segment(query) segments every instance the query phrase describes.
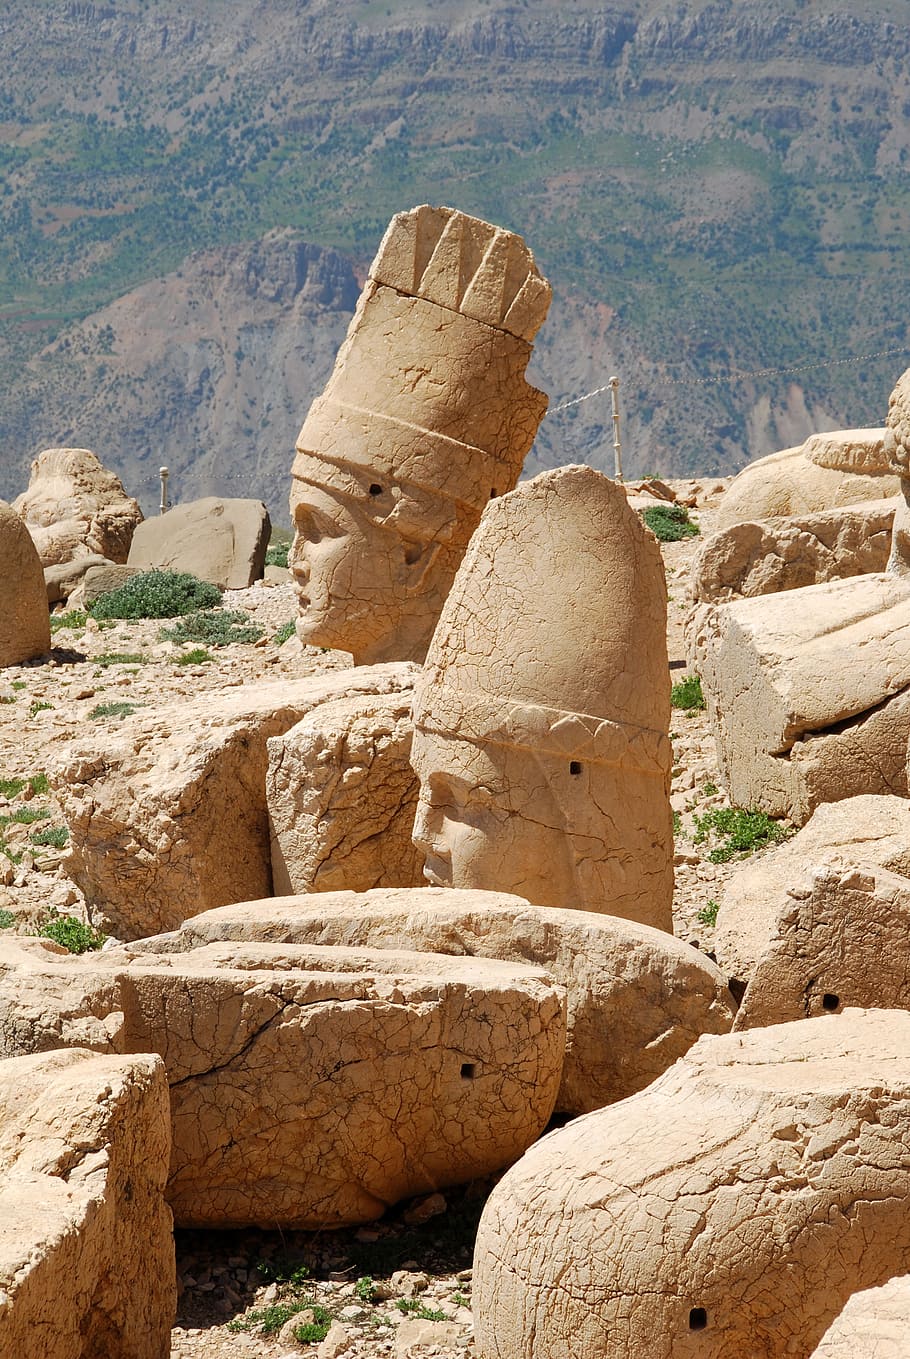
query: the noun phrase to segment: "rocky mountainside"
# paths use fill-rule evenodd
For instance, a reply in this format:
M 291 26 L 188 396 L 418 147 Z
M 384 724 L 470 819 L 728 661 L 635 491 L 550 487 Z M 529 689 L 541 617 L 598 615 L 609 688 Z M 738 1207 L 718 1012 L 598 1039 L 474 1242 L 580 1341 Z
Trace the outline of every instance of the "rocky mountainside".
M 556 405 L 621 375 L 626 461 L 631 472 L 727 472 L 816 428 L 881 422 L 894 378 L 907 363 L 910 338 L 900 299 L 907 272 L 910 16 L 900 0 L 874 0 L 859 13 L 844 0 L 620 0 L 560 5 L 544 0 L 263 0 L 239 9 L 223 0 L 43 0 L 0 17 L 4 88 L 0 98 L 0 495 L 21 490 L 30 455 L 65 435 L 96 448 L 147 502 L 150 466 L 166 460 L 188 492 L 227 488 L 221 476 L 273 501 L 306 406 L 330 367 L 350 302 L 340 272 L 363 273 L 391 213 L 421 201 L 448 202 L 522 232 L 556 287 L 556 303 L 539 342 L 535 374 Z M 603 395 L 546 420 L 531 459 L 531 470 L 573 457 L 612 467 L 609 402 Z M 250 294 L 241 260 L 273 253 L 283 241 L 291 253 L 307 242 L 339 271 L 328 301 L 308 293 Z M 207 267 L 219 285 L 196 293 L 196 277 Z

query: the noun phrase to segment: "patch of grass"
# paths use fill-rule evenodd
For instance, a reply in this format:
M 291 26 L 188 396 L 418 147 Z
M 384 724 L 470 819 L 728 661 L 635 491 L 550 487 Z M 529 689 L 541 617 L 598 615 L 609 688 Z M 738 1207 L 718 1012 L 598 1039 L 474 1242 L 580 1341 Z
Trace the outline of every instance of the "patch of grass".
M 702 795 L 707 797 L 716 795 L 719 791 L 718 787 L 714 782 L 709 780 L 704 783 L 702 787 Z
M 33 832 L 30 838 L 33 845 L 38 846 L 44 846 L 62 849 L 66 846 L 69 840 L 69 832 L 65 826 L 55 826 L 39 831 Z
M 52 906 L 37 928 L 34 934 L 38 937 L 49 938 L 66 948 L 73 954 L 81 954 L 101 948 L 106 937 L 75 917 L 61 914 Z
M 0 929 L 5 929 L 11 927 L 15 922 L 15 913 L 5 909 L 0 909 Z
M 161 638 L 181 644 L 200 643 L 211 645 L 225 645 L 233 643 L 251 643 L 260 639 L 265 633 L 260 626 L 250 623 L 247 614 L 234 610 L 213 609 L 195 612 L 181 618 L 173 628 L 163 629 L 160 634 Z
M 681 818 L 681 814 L 675 810 L 672 813 L 672 829 L 674 837 L 680 835 L 682 827 Z
M 27 688 L 27 682 L 22 680 L 13 680 L 11 683 L 11 688 L 18 691 L 23 690 Z
M 447 1318 L 445 1313 L 437 1309 L 432 1309 L 428 1307 L 418 1299 L 407 1299 L 401 1298 L 396 1300 L 396 1307 L 402 1313 L 422 1320 L 435 1321 L 445 1321 Z
M 273 640 L 275 644 L 280 646 L 292 636 L 295 635 L 296 628 L 295 624 L 295 620 L 289 620 L 280 626 L 274 635 Z
M 711 863 L 725 863 L 736 857 L 742 858 L 769 845 L 782 842 L 794 833 L 775 821 L 764 812 L 727 807 L 711 809 L 702 815 L 694 817 L 695 827 L 694 843 L 702 844 L 710 837 L 720 839 L 721 843 L 712 848 L 707 857 Z
M 26 785 L 26 779 L 22 778 L 14 778 L 10 779 L 0 779 L 0 795 L 10 799 L 17 797 Z
M 697 920 L 702 924 L 713 928 L 716 924 L 717 917 L 719 906 L 718 902 L 713 898 L 708 900 L 705 907 L 697 912 Z
M 47 818 L 51 815 L 49 809 L 45 808 L 22 807 L 17 809 L 10 815 L 0 817 L 0 825 L 7 825 L 13 823 L 27 825 Z
M 94 720 L 99 718 L 116 717 L 122 719 L 133 714 L 141 704 L 124 701 L 113 701 L 96 705 L 88 714 L 89 718 Z
M 312 1310 L 313 1318 L 312 1322 L 305 1322 L 294 1329 L 293 1333 L 298 1342 L 314 1344 L 324 1340 L 332 1324 L 332 1314 L 322 1305 L 314 1303 L 309 1310 Z
M 357 1279 L 354 1286 L 354 1295 L 361 1301 L 365 1303 L 372 1303 L 374 1298 L 374 1282 L 371 1276 L 367 1275 Z
M 312 1322 L 305 1322 L 294 1332 L 298 1339 L 303 1339 L 301 1332 L 314 1331 L 305 1338 L 310 1344 L 323 1339 L 328 1332 L 332 1319 L 331 1312 L 312 1298 L 299 1298 L 292 1301 L 278 1302 L 263 1308 L 254 1309 L 230 1322 L 227 1329 L 234 1332 L 246 1332 L 257 1330 L 266 1335 L 276 1334 L 289 1320 L 305 1311 L 312 1311 Z
M 94 663 L 103 667 L 108 667 L 118 665 L 140 665 L 148 663 L 149 658 L 143 653 L 104 653 L 94 658 Z
M 471 1305 L 470 1299 L 460 1292 L 455 1292 L 452 1296 L 452 1302 L 457 1306 L 464 1307 L 470 1309 Z
M 49 782 L 46 774 L 43 773 L 29 777 L 28 782 L 34 795 L 42 795 L 47 794 L 50 790 Z
M 289 1284 L 300 1288 L 309 1280 L 311 1271 L 307 1265 L 285 1256 L 280 1256 L 276 1259 L 270 1260 L 257 1260 L 254 1267 L 261 1278 L 265 1283 L 273 1283 Z
M 678 709 L 689 710 L 705 709 L 706 705 L 699 676 L 688 676 L 671 687 L 671 706 Z
M 221 592 L 217 587 L 187 574 L 162 570 L 152 570 L 133 577 L 116 590 L 103 594 L 89 606 L 89 613 L 97 619 L 173 618 L 216 606 L 220 602 Z
M 46 710 L 53 710 L 53 706 L 50 702 L 35 700 L 30 706 L 28 716 L 32 719 L 38 712 Z
M 50 619 L 51 632 L 55 633 L 63 629 L 78 630 L 84 629 L 88 615 L 84 610 L 71 610 L 57 614 L 51 614 Z
M 642 518 L 659 542 L 669 542 L 680 541 L 699 534 L 700 528 L 691 521 L 686 507 L 674 504 L 659 504 L 642 511 Z
M 265 559 L 265 564 L 287 568 L 290 543 L 286 542 L 282 543 L 277 543 L 273 541 L 269 545 Z
M 208 651 L 203 648 L 196 648 L 173 657 L 173 663 L 179 665 L 197 665 L 214 661 L 215 659 Z

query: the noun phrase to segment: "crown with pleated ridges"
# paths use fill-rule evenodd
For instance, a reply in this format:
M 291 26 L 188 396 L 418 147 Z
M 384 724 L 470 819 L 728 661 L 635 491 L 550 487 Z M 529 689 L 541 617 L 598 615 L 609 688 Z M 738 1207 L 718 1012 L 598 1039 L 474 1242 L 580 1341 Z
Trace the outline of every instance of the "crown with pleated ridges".
M 539 272 L 532 253 L 520 236 L 449 207 L 420 206 L 392 218 L 369 273 L 374 281 L 408 295 L 419 297 L 531 342 L 545 320 L 552 295 L 550 285 Z

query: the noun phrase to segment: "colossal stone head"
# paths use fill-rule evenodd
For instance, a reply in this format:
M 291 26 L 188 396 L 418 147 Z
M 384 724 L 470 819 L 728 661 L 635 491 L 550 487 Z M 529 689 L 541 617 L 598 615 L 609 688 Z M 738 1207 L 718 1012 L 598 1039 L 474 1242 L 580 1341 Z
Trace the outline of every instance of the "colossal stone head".
M 666 593 L 660 549 L 627 502 L 624 489 L 591 468 L 577 466 L 544 473 L 487 506 L 443 609 L 415 695 L 412 762 L 422 784 L 413 840 L 425 854 L 425 877 L 435 885 L 516 892 L 539 904 L 599 911 L 670 929 L 672 891 L 672 819 L 670 806 L 669 681 L 666 641 Z
M 397 659 L 422 660 L 464 550 L 487 502 L 513 488 L 548 403 L 524 378 L 534 338 L 547 313 L 551 291 L 520 237 L 451 209 L 423 206 L 395 217 L 385 234 L 326 389 L 312 404 L 297 443 L 291 500 L 295 537 L 290 559 L 302 608 L 298 634 L 308 642 L 350 651 L 358 664 Z

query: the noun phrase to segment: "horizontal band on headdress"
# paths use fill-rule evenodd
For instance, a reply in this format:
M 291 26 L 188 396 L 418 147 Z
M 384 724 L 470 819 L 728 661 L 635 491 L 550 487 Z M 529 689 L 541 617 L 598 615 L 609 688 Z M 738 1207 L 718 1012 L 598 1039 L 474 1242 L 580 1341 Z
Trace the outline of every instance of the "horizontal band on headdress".
M 569 760 L 623 767 L 664 779 L 672 766 L 672 749 L 668 736 L 662 732 L 595 716 L 465 692 L 441 683 L 418 684 L 414 707 L 414 725 L 418 730 L 452 739 L 521 748 Z

